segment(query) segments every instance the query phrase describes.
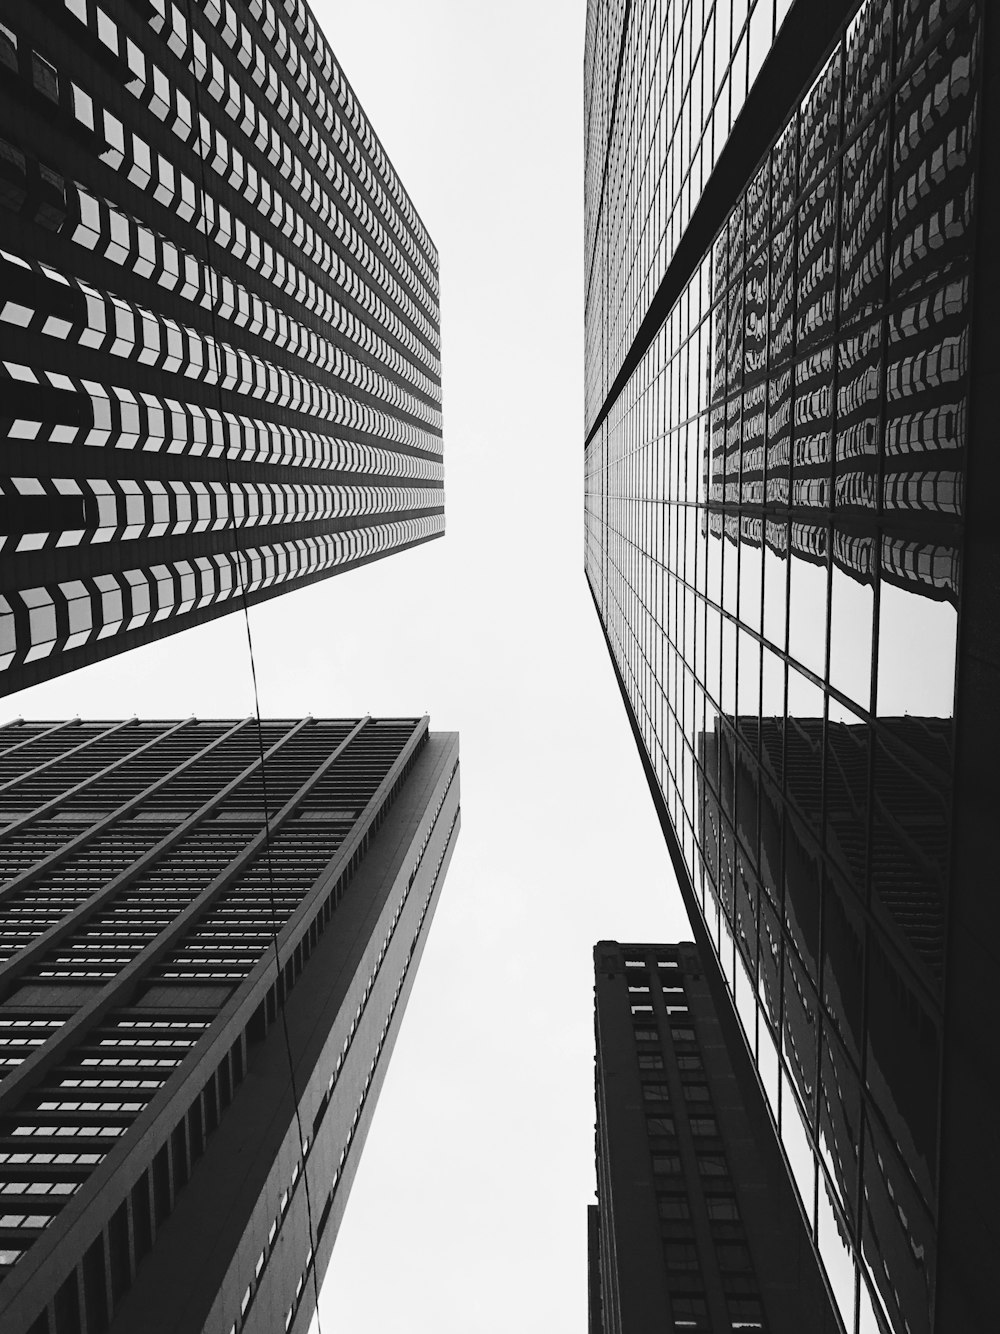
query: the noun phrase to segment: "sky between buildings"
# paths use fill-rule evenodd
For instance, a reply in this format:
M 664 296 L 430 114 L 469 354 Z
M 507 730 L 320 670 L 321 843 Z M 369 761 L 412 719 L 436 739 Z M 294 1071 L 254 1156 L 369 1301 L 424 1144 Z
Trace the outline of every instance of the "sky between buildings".
M 322 1334 L 578 1333 L 586 1323 L 586 1204 L 594 1198 L 592 946 L 597 939 L 669 940 L 691 938 L 582 570 L 582 72 L 585 0 L 312 0 L 314 11 L 441 253 L 447 533 L 444 539 L 250 609 L 263 716 L 430 714 L 432 728 L 461 733 L 463 827 L 320 1299 Z M 246 716 L 254 707 L 244 619 L 238 613 L 6 699 L 4 717 Z

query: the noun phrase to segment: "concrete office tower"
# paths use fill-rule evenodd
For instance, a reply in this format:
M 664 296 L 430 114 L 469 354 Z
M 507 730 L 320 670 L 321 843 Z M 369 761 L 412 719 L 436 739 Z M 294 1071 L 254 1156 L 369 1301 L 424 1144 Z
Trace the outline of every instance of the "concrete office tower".
M 778 1150 L 750 1060 L 723 988 L 715 988 L 695 946 L 601 943 L 595 947 L 595 999 L 598 1205 L 590 1213 L 591 1334 L 659 1334 L 695 1330 L 830 1334 L 838 1328 L 820 1270 Z
M 458 741 L 454 734 L 430 734 L 426 719 L 306 720 L 233 721 L 20 723 L 0 729 L 0 867 L 0 1325 L 6 1334 L 118 1331 L 268 1334 L 307 1329 L 459 828 Z
M 149 0 L 6 0 L 0 18 L 0 692 L 12 691 L 235 609 L 244 595 L 255 602 L 441 535 L 444 529 L 437 251 L 304 0 Z
M 699 5 L 589 5 L 586 65 L 587 337 L 586 572 L 701 955 L 724 978 L 846 1334 L 945 1334 L 992 1324 L 1000 1167 L 994 1149 L 999 901 L 982 887 L 993 880 L 1000 682 L 995 392 L 999 177 L 979 164 L 1000 133 L 995 85 L 1000 24 L 987 6 L 914 0 Z

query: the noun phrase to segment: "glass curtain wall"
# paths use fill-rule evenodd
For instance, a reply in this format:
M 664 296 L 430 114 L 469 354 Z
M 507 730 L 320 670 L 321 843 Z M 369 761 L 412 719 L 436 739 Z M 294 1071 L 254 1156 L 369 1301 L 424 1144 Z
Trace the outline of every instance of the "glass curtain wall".
M 941 1017 L 961 548 L 980 35 L 978 6 L 871 0 L 861 8 L 743 193 L 586 453 L 586 571 L 623 684 L 752 1053 L 810 1226 L 847 1331 L 930 1331 L 933 1307 Z

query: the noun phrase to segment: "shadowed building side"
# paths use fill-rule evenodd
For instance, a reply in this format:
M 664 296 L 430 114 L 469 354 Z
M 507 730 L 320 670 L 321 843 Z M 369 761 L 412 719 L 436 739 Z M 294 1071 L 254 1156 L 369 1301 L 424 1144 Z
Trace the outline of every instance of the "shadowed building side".
M 0 1323 L 13 1334 L 115 1331 L 306 1331 L 459 829 L 458 737 L 428 733 L 427 719 L 289 721 L 233 722 L 18 724 L 0 730 L 0 791 L 3 801 L 0 994 Z
M 740 1034 L 714 995 L 694 945 L 625 945 L 601 941 L 595 948 L 595 995 L 598 1205 L 589 1214 L 591 1326 L 611 1334 L 651 1334 L 688 1330 L 834 1334 L 838 1324 Z

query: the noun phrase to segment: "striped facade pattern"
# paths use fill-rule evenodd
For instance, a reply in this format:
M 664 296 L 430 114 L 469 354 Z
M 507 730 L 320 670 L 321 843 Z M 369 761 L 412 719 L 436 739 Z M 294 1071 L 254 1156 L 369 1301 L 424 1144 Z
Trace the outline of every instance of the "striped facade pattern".
M 427 719 L 263 721 L 204 721 L 19 723 L 0 729 L 0 1322 L 6 1330 L 93 1331 L 111 1327 L 145 1256 L 172 1215 L 199 1160 L 207 1155 L 249 1070 L 261 1072 L 261 1046 L 330 923 L 336 936 L 367 850 L 429 746 Z M 299 1113 L 263 1190 L 274 1217 L 249 1221 L 225 1277 L 211 1283 L 212 1307 L 205 1329 L 274 1329 L 277 1306 L 288 1329 L 312 1315 L 312 1266 L 326 1267 L 335 1226 L 318 1255 L 313 1250 L 332 1213 L 338 1221 L 372 1110 L 365 1099 L 381 1077 L 380 1057 L 398 1022 L 411 970 L 458 825 L 457 747 L 455 742 L 404 842 L 400 865 L 354 971 L 324 1056 L 299 1087 Z M 254 1268 L 250 1284 L 234 1279 L 249 1266 Z M 310 1172 L 308 1210 L 300 1177 Z
M 236 593 L 256 600 L 437 536 L 444 532 L 437 251 L 308 9 L 298 1 L 234 4 L 68 0 L 56 6 L 18 0 L 0 18 L 0 431 L 7 460 L 0 482 L 0 680 L 8 691 L 233 608 Z

